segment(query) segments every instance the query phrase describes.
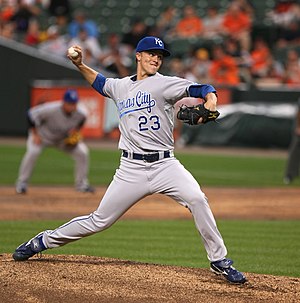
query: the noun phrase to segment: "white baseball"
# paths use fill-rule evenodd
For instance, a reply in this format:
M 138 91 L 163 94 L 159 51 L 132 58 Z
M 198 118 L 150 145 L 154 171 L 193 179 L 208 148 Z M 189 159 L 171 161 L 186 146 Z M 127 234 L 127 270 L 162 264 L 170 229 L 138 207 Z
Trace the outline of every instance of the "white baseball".
M 78 51 L 77 53 L 73 47 L 71 47 L 68 49 L 68 53 L 71 57 L 76 58 L 78 55 Z

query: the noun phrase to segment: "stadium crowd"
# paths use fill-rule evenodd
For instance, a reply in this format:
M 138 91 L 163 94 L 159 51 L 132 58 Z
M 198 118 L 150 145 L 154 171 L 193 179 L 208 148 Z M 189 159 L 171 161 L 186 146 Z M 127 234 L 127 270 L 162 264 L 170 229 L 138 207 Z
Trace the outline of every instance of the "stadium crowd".
M 169 6 L 162 9 L 153 26 L 148 26 L 142 18 L 132 18 L 130 29 L 125 32 L 114 32 L 109 30 L 103 43 L 97 21 L 90 18 L 87 10 L 74 8 L 71 0 L 1 0 L 0 5 L 0 36 L 18 41 L 41 50 L 61 57 L 66 55 L 66 49 L 73 44 L 80 44 L 84 49 L 86 63 L 93 67 L 105 70 L 123 77 L 133 72 L 135 66 L 134 55 L 135 46 L 142 36 L 155 35 L 161 37 L 172 51 L 174 42 L 189 46 L 186 51 L 174 54 L 163 67 L 169 74 L 180 75 L 195 82 L 234 86 L 244 83 L 250 85 L 286 85 L 290 87 L 300 86 L 300 4 L 294 0 L 280 0 L 274 1 L 274 7 L 265 13 L 264 18 L 274 33 L 270 40 L 259 34 L 253 35 L 253 29 L 257 19 L 255 8 L 250 0 L 236 0 L 230 1 L 225 11 L 216 6 L 208 6 L 205 13 L 205 17 L 200 17 L 193 5 L 187 4 L 181 10 L 174 6 Z M 41 22 L 41 16 L 46 16 L 47 22 Z

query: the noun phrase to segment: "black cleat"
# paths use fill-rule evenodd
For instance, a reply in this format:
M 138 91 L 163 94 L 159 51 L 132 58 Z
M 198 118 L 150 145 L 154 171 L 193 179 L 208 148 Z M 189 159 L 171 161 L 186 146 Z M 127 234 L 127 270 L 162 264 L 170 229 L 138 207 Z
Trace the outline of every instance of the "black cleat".
M 42 241 L 43 233 L 43 232 L 30 240 L 29 241 L 22 244 L 16 249 L 12 256 L 15 261 L 25 261 L 27 260 L 36 254 L 42 252 L 40 251 L 46 250 L 46 248 Z
M 96 190 L 92 187 L 88 185 L 89 186 L 87 186 L 80 188 L 77 189 L 78 192 L 87 193 L 94 193 L 95 191 Z
M 23 185 L 21 186 L 16 186 L 16 193 L 19 194 L 26 194 L 27 192 L 27 187 Z
M 213 262 L 211 262 L 210 267 L 211 271 L 218 275 L 223 275 L 229 282 L 238 284 L 242 284 L 246 282 L 246 277 L 240 272 L 233 267 L 232 268 L 233 261 L 229 259 L 222 259 L 224 260 Z

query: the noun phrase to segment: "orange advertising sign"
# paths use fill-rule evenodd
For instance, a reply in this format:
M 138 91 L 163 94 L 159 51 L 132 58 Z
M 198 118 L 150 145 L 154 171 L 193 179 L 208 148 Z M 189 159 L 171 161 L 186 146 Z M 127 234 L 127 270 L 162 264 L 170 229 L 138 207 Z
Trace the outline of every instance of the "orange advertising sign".
M 104 120 L 105 106 L 104 97 L 95 91 L 91 87 L 77 86 L 51 86 L 47 87 L 32 87 L 31 92 L 31 106 L 35 106 L 47 102 L 51 102 L 61 100 L 64 94 L 65 90 L 70 88 L 78 90 L 79 102 L 82 103 L 87 110 L 88 114 L 87 120 L 82 130 L 82 135 L 87 138 L 101 138 L 104 134 Z

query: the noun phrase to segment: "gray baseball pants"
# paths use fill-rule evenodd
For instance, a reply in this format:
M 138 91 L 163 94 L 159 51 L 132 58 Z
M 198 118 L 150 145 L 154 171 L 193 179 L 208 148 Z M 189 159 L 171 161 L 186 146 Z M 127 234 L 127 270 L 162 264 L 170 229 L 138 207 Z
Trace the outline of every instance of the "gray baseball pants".
M 75 163 L 75 186 L 79 189 L 88 185 L 88 180 L 87 176 L 89 167 L 89 150 L 85 143 L 80 142 L 73 148 L 67 148 L 63 143 L 59 144 L 44 144 L 38 145 L 33 142 L 33 135 L 30 133 L 27 140 L 27 149 L 25 154 L 23 158 L 19 169 L 19 173 L 17 181 L 17 184 L 27 186 L 38 158 L 42 152 L 44 148 L 51 146 L 55 147 L 64 152 L 68 154 L 74 159 Z
M 48 230 L 44 232 L 43 241 L 47 248 L 52 248 L 64 245 L 68 243 L 107 229 L 114 223 L 131 207 L 141 199 L 146 196 L 155 193 L 159 193 L 164 194 L 172 198 L 177 202 L 190 210 L 194 219 L 196 227 L 203 241 L 207 254 L 208 258 L 211 262 L 223 259 L 226 255 L 227 251 L 222 238 L 217 228 L 215 220 L 211 211 L 206 197 L 195 179 L 183 166 L 175 157 L 170 158 L 151 163 L 146 163 L 141 160 L 133 160 L 122 157 L 120 166 L 116 171 L 113 180 L 109 186 L 98 207 L 95 211 L 88 215 L 75 218 L 54 230 Z

